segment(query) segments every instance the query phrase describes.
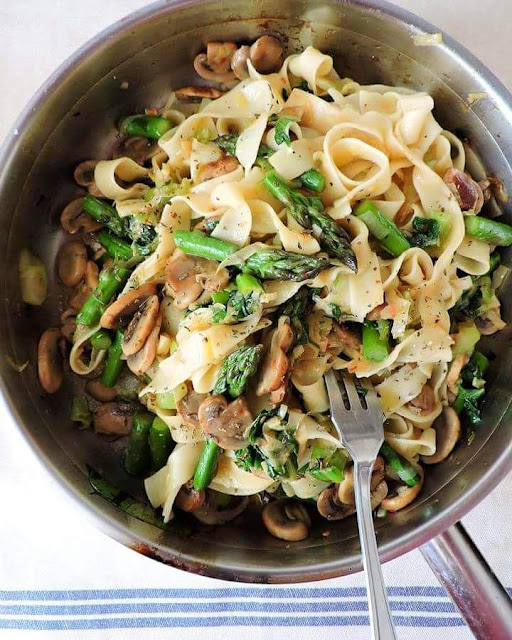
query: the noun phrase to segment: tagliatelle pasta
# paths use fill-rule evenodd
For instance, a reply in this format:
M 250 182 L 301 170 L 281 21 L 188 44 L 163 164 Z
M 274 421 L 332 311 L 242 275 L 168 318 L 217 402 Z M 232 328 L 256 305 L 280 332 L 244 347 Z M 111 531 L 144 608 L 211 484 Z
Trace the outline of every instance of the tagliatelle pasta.
M 98 285 L 89 298 L 71 306 L 65 321 L 77 316 L 70 354 L 70 368 L 79 375 L 102 375 L 94 384 L 92 420 L 99 431 L 130 436 L 125 462 L 128 473 L 143 476 L 149 501 L 167 523 L 177 509 L 189 511 L 205 524 L 222 523 L 240 514 L 251 495 L 260 494 L 265 503 L 280 498 L 315 501 L 320 515 L 333 521 L 354 513 L 352 463 L 331 422 L 324 375 L 330 368 L 354 377 L 363 403 L 368 381 L 374 385 L 382 405 L 385 441 L 374 471 L 381 493 L 398 498 L 385 504 L 408 506 L 408 488 L 423 483 L 422 465 L 448 457 L 460 434 L 460 416 L 471 425 L 478 424 L 487 358 L 475 348 L 481 334 L 491 334 L 504 326 L 495 289 L 504 276 L 489 276 L 500 260 L 495 247 L 512 243 L 512 230 L 480 215 L 485 200 L 482 188 L 465 170 L 465 150 L 461 141 L 433 118 L 434 99 L 422 91 L 382 85 L 364 86 L 337 73 L 330 56 L 310 47 L 283 60 L 281 43 L 266 35 L 257 42 L 277 64 L 263 63 L 252 47 L 237 85 L 230 70 L 233 43 L 209 43 L 210 64 L 231 90 L 190 87 L 174 92 L 163 109 L 122 120 L 122 135 L 148 137 L 147 155 L 103 160 L 95 165 L 93 186 L 103 197 L 85 196 L 84 213 L 96 220 L 92 257 L 103 264 Z M 206 98 L 194 106 L 177 99 L 187 95 Z

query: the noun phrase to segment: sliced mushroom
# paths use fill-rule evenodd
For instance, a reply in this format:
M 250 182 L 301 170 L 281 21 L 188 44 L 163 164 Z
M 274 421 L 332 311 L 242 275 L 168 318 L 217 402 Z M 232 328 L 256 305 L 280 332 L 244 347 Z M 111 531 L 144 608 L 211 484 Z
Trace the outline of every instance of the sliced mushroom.
M 242 80 L 249 76 L 247 62 L 250 58 L 250 46 L 245 45 L 238 48 L 231 58 L 231 68 L 234 74 L 237 79 Z
M 62 325 L 60 330 L 62 335 L 68 342 L 72 343 L 74 334 L 76 329 L 76 320 L 77 310 L 71 307 L 61 314 L 61 319 Z
M 263 522 L 268 531 L 275 537 L 284 540 L 292 542 L 302 540 L 308 537 L 311 524 L 309 515 L 305 507 L 298 502 L 290 499 L 281 499 L 269 503 L 264 509 L 262 515 Z
M 216 99 L 222 96 L 224 94 L 217 89 L 210 87 L 194 87 L 191 86 L 178 89 L 174 92 L 177 99 L 182 101 L 199 102 L 203 99 Z
M 144 374 L 152 365 L 156 356 L 159 342 L 162 317 L 160 314 L 155 325 L 145 342 L 143 347 L 134 355 L 129 356 L 127 359 L 127 364 L 129 368 L 135 375 L 140 376 Z
M 429 413 L 434 409 L 435 405 L 435 394 L 433 389 L 428 383 L 424 384 L 420 393 L 414 398 L 410 402 L 411 405 L 419 409 L 421 414 Z
M 319 513 L 328 520 L 333 521 L 343 519 L 355 513 L 355 506 L 342 503 L 338 497 L 338 489 L 337 484 L 322 491 L 317 500 L 317 508 Z
M 217 264 L 209 260 L 188 255 L 176 249 L 166 265 L 165 272 L 166 282 L 174 299 L 173 305 L 179 309 L 185 309 L 199 298 L 204 289 L 217 291 L 225 287 L 229 280 L 229 272 L 225 269 L 217 270 Z
M 430 456 L 421 456 L 422 462 L 426 464 L 436 464 L 445 460 L 451 454 L 461 435 L 461 429 L 460 420 L 455 410 L 451 407 L 445 407 L 442 414 L 437 417 L 432 426 L 436 433 L 436 452 Z
M 371 502 L 371 509 L 374 510 L 380 505 L 387 496 L 388 492 L 388 486 L 386 481 L 382 480 L 371 492 L 370 500 Z
M 237 46 L 234 42 L 228 41 L 224 42 L 212 41 L 207 43 L 207 52 L 206 54 L 208 66 L 219 73 L 226 73 L 230 71 L 232 57 L 237 50 Z
M 353 505 L 355 501 L 354 490 L 354 468 L 352 464 L 351 466 L 345 469 L 344 478 L 341 483 L 339 483 L 337 491 L 338 501 L 345 505 Z M 382 457 L 378 456 L 375 461 L 372 471 L 370 487 L 373 492 L 379 484 L 385 478 L 385 463 Z
M 198 411 L 198 415 L 200 427 L 204 433 L 212 437 L 223 449 L 236 450 L 247 446 L 248 442 L 246 434 L 253 420 L 250 410 L 244 397 L 240 397 L 229 404 L 223 396 L 215 395 L 206 398 L 201 404 Z
M 187 512 L 192 512 L 202 507 L 205 502 L 206 494 L 204 490 L 198 490 L 193 488 L 193 479 L 184 484 L 181 488 L 176 496 L 175 505 L 180 509 Z
M 259 73 L 266 74 L 279 70 L 283 60 L 283 47 L 280 41 L 276 38 L 268 35 L 264 35 L 257 39 L 250 47 L 250 58 L 254 67 Z
M 446 378 L 447 385 L 449 390 L 454 394 L 458 394 L 458 383 L 462 370 L 469 360 L 469 356 L 466 354 L 460 354 L 455 358 L 451 364 L 449 371 Z
M 61 332 L 59 328 L 52 328 L 45 331 L 40 338 L 38 345 L 38 374 L 41 385 L 50 394 L 55 393 L 60 387 L 63 381 L 63 375 L 62 358 L 60 348 Z
M 94 174 L 95 168 L 98 163 L 98 160 L 88 160 L 79 164 L 76 168 L 74 172 L 74 179 L 77 184 L 83 187 L 88 187 L 94 183 Z
M 420 492 L 422 488 L 424 480 L 424 471 L 419 465 L 417 469 L 420 476 L 420 481 L 413 487 L 405 485 L 400 486 L 396 494 L 390 497 L 386 497 L 381 503 L 381 507 L 386 511 L 395 512 L 404 508 L 413 502 Z
M 103 224 L 92 219 L 87 213 L 83 211 L 84 196 L 73 200 L 63 209 L 60 219 L 61 226 L 70 234 L 74 234 L 81 230 L 87 233 L 96 231 L 102 228 Z
M 92 261 L 88 261 L 86 267 L 84 278 L 85 282 L 76 286 L 68 300 L 68 302 L 73 309 L 78 310 L 81 308 L 87 299 L 98 284 L 99 274 L 98 266 Z
M 200 427 L 198 415 L 201 404 L 208 398 L 207 394 L 201 394 L 196 392 L 190 383 L 187 383 L 188 390 L 186 395 L 176 403 L 176 410 L 186 425 L 197 428 Z
M 200 166 L 196 175 L 196 182 L 201 183 L 235 171 L 240 166 L 238 160 L 231 156 L 224 156 L 217 160 Z
M 122 349 L 125 356 L 133 356 L 141 350 L 155 326 L 159 312 L 159 300 L 157 295 L 151 295 L 143 301 L 130 322 L 125 332 L 123 340 Z
M 157 144 L 153 144 L 146 138 L 139 136 L 130 136 L 130 137 L 118 139 L 112 151 L 112 158 L 126 157 L 130 158 L 140 165 L 144 165 L 150 158 L 158 152 L 159 148 Z
M 57 259 L 57 270 L 60 280 L 66 285 L 71 287 L 77 285 L 84 277 L 87 265 L 87 248 L 82 242 L 74 240 L 64 244 L 59 251 Z
M 506 323 L 502 320 L 499 309 L 492 309 L 475 318 L 475 324 L 482 335 L 492 335 L 505 327 Z
M 283 395 L 286 391 L 286 377 L 289 369 L 290 361 L 287 354 L 293 343 L 293 332 L 290 325 L 290 319 L 286 316 L 281 316 L 278 321 L 278 325 L 272 332 L 260 366 L 260 381 L 257 388 L 256 393 L 259 396 L 278 391 Z
M 88 380 L 85 386 L 86 393 L 96 400 L 100 402 L 105 403 L 110 402 L 116 399 L 117 395 L 115 388 L 106 387 L 101 381 L 100 379 L 95 379 L 91 380 Z
M 484 196 L 480 185 L 467 173 L 451 167 L 445 174 L 443 179 L 446 184 L 455 197 L 462 211 L 472 210 L 477 215 L 482 208 L 484 201 Z
M 93 416 L 94 429 L 98 433 L 105 434 L 128 435 L 132 425 L 134 409 L 132 405 L 126 403 L 108 402 L 101 405 L 94 411 Z
M 330 351 L 341 352 L 351 358 L 356 358 L 360 355 L 362 348 L 362 343 L 359 337 L 343 323 L 332 322 L 332 329 L 328 336 L 328 343 L 327 347 Z
M 148 282 L 135 289 L 133 289 L 120 297 L 105 310 L 100 320 L 100 324 L 103 328 L 112 329 L 117 328 L 120 320 L 135 313 L 144 301 L 156 294 L 156 284 Z
M 193 63 L 196 73 L 204 79 L 213 82 L 221 84 L 231 84 L 235 79 L 235 74 L 231 71 L 216 71 L 208 62 L 207 54 L 202 53 L 197 55 Z
M 192 515 L 204 524 L 211 525 L 221 525 L 232 520 L 243 512 L 248 505 L 249 501 L 246 496 L 230 496 L 222 494 L 207 488 L 204 504 L 200 507 L 192 512 Z

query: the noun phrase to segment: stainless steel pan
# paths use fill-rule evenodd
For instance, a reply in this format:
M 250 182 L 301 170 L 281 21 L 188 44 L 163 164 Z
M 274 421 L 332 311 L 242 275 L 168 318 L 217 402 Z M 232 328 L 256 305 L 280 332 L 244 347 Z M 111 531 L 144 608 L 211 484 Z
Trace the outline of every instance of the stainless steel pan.
M 437 118 L 445 127 L 466 136 L 487 167 L 511 188 L 512 176 L 508 161 L 512 156 L 512 115 L 510 94 L 482 64 L 449 37 L 436 47 L 415 47 L 412 35 L 437 31 L 431 25 L 386 2 L 294 0 L 225 1 L 173 0 L 152 5 L 108 28 L 78 51 L 47 81 L 21 115 L 4 148 L 0 163 L 0 278 L 5 303 L 0 306 L 0 353 L 30 364 L 21 375 L 0 357 L 0 375 L 3 393 L 22 432 L 61 483 L 109 534 L 174 566 L 199 573 L 233 580 L 278 583 L 317 580 L 360 570 L 359 547 L 355 522 L 318 523 L 309 539 L 290 546 L 265 534 L 257 513 L 251 511 L 240 521 L 212 531 L 196 528 L 187 536 L 182 534 L 187 525 L 178 518 L 176 529 L 165 532 L 130 517 L 90 492 L 85 466 L 89 465 L 131 493 L 139 494 L 141 488 L 123 474 L 117 445 L 107 445 L 91 433 L 77 431 L 68 420 L 73 381 L 69 380 L 58 394 L 44 398 L 36 378 L 35 355 L 38 336 L 48 326 L 57 323 L 60 293 L 52 277 L 52 300 L 41 309 L 25 309 L 18 296 L 17 255 L 26 244 L 42 256 L 51 271 L 62 236 L 57 223 L 62 206 L 76 194 L 71 172 L 80 160 L 104 156 L 112 141 L 118 116 L 162 103 L 171 88 L 194 82 L 191 63 L 195 54 L 211 39 L 253 39 L 263 33 L 279 34 L 291 51 L 312 44 L 334 55 L 340 73 L 366 83 L 404 84 L 433 94 Z M 496 354 L 490 390 L 486 397 L 484 420 L 471 447 L 461 444 L 447 463 L 428 469 L 426 484 L 418 500 L 407 509 L 376 524 L 381 556 L 384 562 L 424 544 L 429 559 L 480 638 L 512 638 L 512 615 L 508 599 L 457 528 L 429 543 L 456 522 L 502 480 L 512 465 L 510 386 L 512 367 L 510 332 L 505 330 L 491 345 Z M 512 319 L 509 287 L 503 293 L 504 319 Z M 468 107 L 468 93 L 485 93 L 487 97 Z M 329 528 L 330 537 L 320 535 Z

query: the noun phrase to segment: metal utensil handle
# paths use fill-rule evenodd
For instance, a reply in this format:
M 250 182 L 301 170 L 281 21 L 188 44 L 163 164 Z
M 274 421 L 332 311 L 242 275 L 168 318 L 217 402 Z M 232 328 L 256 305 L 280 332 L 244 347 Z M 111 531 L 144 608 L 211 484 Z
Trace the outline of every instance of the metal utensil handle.
M 370 484 L 373 464 L 363 464 L 355 462 L 354 469 L 355 479 L 354 484 L 356 508 L 362 557 L 366 580 L 372 638 L 376 640 L 396 640 L 396 636 L 386 593 L 376 541 L 372 515 L 370 492 Z
M 478 640 L 510 640 L 512 636 L 512 601 L 492 570 L 461 524 L 457 523 L 420 548 L 424 557 L 440 582 L 445 588 L 473 633 Z

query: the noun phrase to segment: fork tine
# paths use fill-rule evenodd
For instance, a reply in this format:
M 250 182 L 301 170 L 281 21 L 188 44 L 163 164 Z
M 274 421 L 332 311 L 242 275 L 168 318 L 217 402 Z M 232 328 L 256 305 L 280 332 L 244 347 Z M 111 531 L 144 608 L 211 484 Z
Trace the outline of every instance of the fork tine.
M 365 387 L 367 391 L 366 398 L 366 402 L 369 409 L 374 412 L 378 413 L 382 413 L 382 407 L 381 402 L 372 384 L 369 380 L 366 380 Z
M 335 406 L 339 410 L 344 410 L 345 408 L 343 396 L 340 388 L 340 384 L 337 379 L 336 375 L 331 368 L 325 375 L 324 377 L 326 384 L 328 394 L 332 413 Z
M 343 375 L 343 380 L 349 401 L 351 409 L 363 406 L 357 392 L 353 378 L 347 374 Z

